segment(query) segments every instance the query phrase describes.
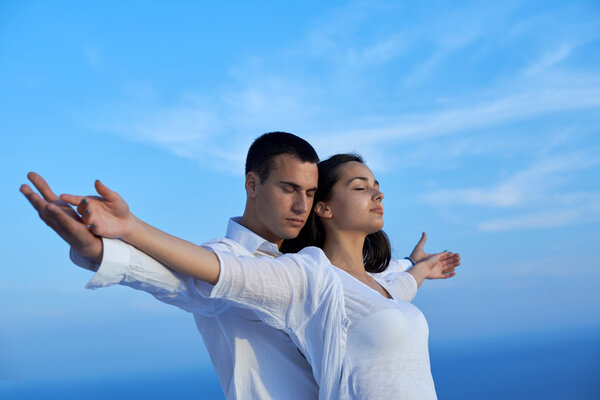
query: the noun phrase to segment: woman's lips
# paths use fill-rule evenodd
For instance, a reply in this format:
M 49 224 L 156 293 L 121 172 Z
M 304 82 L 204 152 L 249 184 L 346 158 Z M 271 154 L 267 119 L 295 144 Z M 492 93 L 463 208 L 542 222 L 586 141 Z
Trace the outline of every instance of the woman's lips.
M 375 213 L 383 215 L 384 211 L 383 207 L 376 207 L 372 209 L 369 211 L 375 212 Z

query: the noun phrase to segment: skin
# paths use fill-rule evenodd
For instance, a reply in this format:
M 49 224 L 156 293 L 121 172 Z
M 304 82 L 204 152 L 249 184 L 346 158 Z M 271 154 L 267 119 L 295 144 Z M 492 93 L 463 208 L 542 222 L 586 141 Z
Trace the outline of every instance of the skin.
M 253 172 L 249 172 L 246 177 L 247 202 L 241 224 L 265 239 L 280 246 L 284 239 L 291 239 L 297 237 L 305 223 L 312 207 L 318 181 L 318 169 L 316 163 L 303 162 L 294 156 L 287 154 L 282 154 L 273 159 L 273 168 L 265 182 L 261 182 L 257 174 Z
M 59 198 L 51 189 L 45 180 L 38 174 L 34 172 L 30 172 L 27 176 L 30 181 L 39 192 L 39 194 L 32 190 L 29 185 L 23 184 L 20 188 L 21 193 L 25 196 L 37 212 L 40 218 L 66 242 L 80 254 L 98 264 L 102 261 L 103 247 L 102 240 L 98 237 L 91 233 L 86 224 L 82 223 L 81 218 L 69 204 Z
M 220 264 L 215 254 L 201 247 L 163 232 L 140 220 L 131 213 L 127 203 L 115 192 L 96 180 L 96 189 L 101 197 L 87 197 L 68 195 L 60 195 L 63 200 L 75 205 L 83 223 L 90 225 L 94 234 L 106 237 L 118 237 L 177 271 L 214 284 L 219 280 Z M 334 265 L 347 271 L 388 298 L 388 293 L 367 274 L 362 263 L 362 244 L 366 236 L 381 229 L 383 225 L 382 193 L 370 170 L 360 163 L 348 163 L 342 170 L 341 178 L 334 186 L 331 200 L 317 203 L 315 210 L 322 219 L 326 228 L 327 237 L 324 250 Z M 290 215 L 304 215 L 307 202 L 304 198 L 312 186 L 297 185 L 298 191 L 283 187 L 277 172 L 266 180 L 261 190 L 272 196 L 282 196 L 290 201 L 273 210 L 270 226 L 293 234 L 297 226 L 289 222 Z M 441 253 L 429 257 L 416 264 L 412 271 L 419 285 L 426 278 L 446 278 L 454 275 L 454 269 L 459 263 L 458 255 L 450 253 Z M 260 195 L 254 195 L 256 200 L 260 199 Z M 270 209 L 264 208 L 265 214 Z
M 247 173 L 246 180 L 247 201 L 241 224 L 250 230 L 279 245 L 284 239 L 296 237 L 311 208 L 316 187 L 318 170 L 315 163 L 306 163 L 287 155 L 280 155 L 274 159 L 274 168 L 268 178 L 263 183 L 254 172 Z M 150 233 L 156 233 L 152 227 L 130 215 L 128 207 L 117 194 L 111 191 L 98 181 L 95 184 L 97 192 L 102 196 L 87 196 L 90 202 L 102 203 L 106 210 L 116 212 L 115 217 L 125 218 L 126 224 L 117 228 L 105 225 L 97 226 L 93 221 L 82 196 L 62 195 L 60 199 L 41 176 L 34 172 L 29 172 L 28 178 L 40 194 L 36 193 L 28 184 L 21 185 L 20 190 L 39 214 L 40 218 L 76 251 L 96 264 L 94 271 L 102 261 L 103 247 L 100 237 L 102 230 L 107 229 L 105 237 L 122 237 L 126 235 L 115 234 L 115 229 L 128 230 L 137 225 Z M 423 250 L 427 236 L 423 234 L 410 256 L 414 263 L 432 257 Z M 216 281 L 219 269 L 218 266 L 208 274 L 207 281 Z M 78 213 L 69 206 L 68 202 L 77 206 Z M 173 237 L 168 242 L 175 241 Z
M 384 209 L 382 201 L 384 196 L 380 189 L 378 182 L 369 168 L 358 162 L 352 161 L 339 166 L 339 178 L 332 188 L 330 198 L 326 201 L 318 202 L 315 206 L 315 211 L 322 221 L 326 233 L 323 250 L 330 260 L 332 264 L 344 270 L 368 286 L 379 292 L 383 296 L 390 298 L 389 293 L 368 274 L 364 267 L 362 248 L 366 236 L 382 229 L 384 225 L 383 215 Z M 427 255 L 409 271 L 420 286 L 424 279 L 446 279 L 455 275 L 454 268 L 460 264 L 460 255 L 448 252 L 431 255 Z M 420 256 L 426 239 L 425 233 L 413 252 Z
M 249 172 L 246 177 L 247 200 L 241 224 L 245 227 L 277 245 L 281 245 L 283 240 L 296 237 L 307 218 L 313 202 L 318 180 L 318 170 L 316 164 L 303 162 L 292 156 L 283 154 L 275 157 L 273 161 L 274 167 L 265 182 L 261 182 L 257 174 Z M 96 268 L 102 262 L 103 252 L 102 240 L 98 235 L 99 230 L 88 225 L 86 214 L 79 215 L 68 203 L 57 196 L 43 178 L 35 172 L 30 172 L 27 176 L 39 194 L 26 184 L 21 186 L 20 190 L 37 212 L 41 219 L 76 251 L 96 264 Z M 90 199 L 101 199 L 101 197 L 89 196 Z M 79 202 L 84 197 L 78 196 Z

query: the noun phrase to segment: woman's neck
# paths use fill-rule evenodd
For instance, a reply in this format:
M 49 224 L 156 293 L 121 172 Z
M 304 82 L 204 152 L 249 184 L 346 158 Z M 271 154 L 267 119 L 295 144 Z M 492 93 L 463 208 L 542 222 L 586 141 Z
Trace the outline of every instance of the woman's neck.
M 327 232 L 323 250 L 333 265 L 355 275 L 365 275 L 364 263 L 362 250 L 366 236 L 364 233 L 348 232 L 344 232 L 336 231 L 335 233 Z

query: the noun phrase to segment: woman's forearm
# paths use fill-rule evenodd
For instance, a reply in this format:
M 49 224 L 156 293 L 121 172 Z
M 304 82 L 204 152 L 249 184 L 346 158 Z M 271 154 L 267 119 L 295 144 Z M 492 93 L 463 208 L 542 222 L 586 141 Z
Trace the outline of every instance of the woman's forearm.
M 173 269 L 179 272 L 216 285 L 219 278 L 220 270 L 220 265 L 217 256 L 212 252 L 202 247 L 164 232 L 148 224 L 131 214 L 131 222 L 128 230 L 126 234 L 122 236 L 122 240 L 130 244 L 164 264 Z
M 411 274 L 415 280 L 417 284 L 418 289 L 426 278 L 427 274 L 427 270 L 423 264 L 421 263 L 417 263 L 410 270 L 406 271 Z

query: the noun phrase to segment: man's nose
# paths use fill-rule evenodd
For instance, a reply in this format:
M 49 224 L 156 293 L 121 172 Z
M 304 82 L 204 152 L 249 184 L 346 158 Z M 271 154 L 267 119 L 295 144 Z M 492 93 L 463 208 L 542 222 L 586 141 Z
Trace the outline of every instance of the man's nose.
M 308 202 L 309 204 L 308 198 L 306 194 L 298 194 L 295 199 L 293 206 L 293 211 L 299 213 L 303 213 L 307 211 L 309 207 Z

